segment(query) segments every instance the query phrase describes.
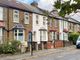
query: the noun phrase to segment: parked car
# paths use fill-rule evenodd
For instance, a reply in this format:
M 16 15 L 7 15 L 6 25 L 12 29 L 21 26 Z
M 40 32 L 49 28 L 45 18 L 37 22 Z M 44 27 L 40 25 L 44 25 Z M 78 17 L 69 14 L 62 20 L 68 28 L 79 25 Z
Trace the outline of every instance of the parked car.
M 80 48 L 80 36 L 79 36 L 76 42 L 76 48 Z

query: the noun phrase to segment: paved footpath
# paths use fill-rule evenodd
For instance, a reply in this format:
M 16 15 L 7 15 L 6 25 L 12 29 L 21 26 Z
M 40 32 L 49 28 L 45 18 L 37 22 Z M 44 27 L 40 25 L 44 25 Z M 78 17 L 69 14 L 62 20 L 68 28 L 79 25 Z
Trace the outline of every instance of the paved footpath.
M 45 56 L 50 54 L 54 54 L 66 51 L 70 51 L 76 48 L 75 47 L 74 45 L 71 46 L 66 47 L 62 48 L 52 49 L 48 49 L 36 51 L 33 52 L 33 56 L 30 55 L 30 52 L 22 54 L 14 55 L 2 56 L 0 56 L 0 60 L 28 60 L 33 59 L 38 57 Z

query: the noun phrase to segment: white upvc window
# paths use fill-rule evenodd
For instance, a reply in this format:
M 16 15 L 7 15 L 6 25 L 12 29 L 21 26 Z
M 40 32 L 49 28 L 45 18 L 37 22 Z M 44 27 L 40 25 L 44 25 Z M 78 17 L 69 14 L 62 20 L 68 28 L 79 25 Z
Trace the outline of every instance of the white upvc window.
M 18 23 L 19 23 L 19 10 L 13 10 L 13 22 Z
M 49 24 L 50 27 L 52 27 L 52 19 L 50 19 Z
M 65 33 L 64 31 L 63 36 L 63 40 L 68 40 L 68 33 Z
M 3 30 L 4 29 L 0 28 L 0 44 L 3 43 Z
M 46 17 L 43 17 L 43 25 L 47 24 L 46 23 Z
M 34 32 L 33 37 L 34 41 L 36 41 L 36 32 Z
M 43 32 L 43 40 L 46 40 L 46 33 L 48 32 L 44 31 Z
M 24 30 L 22 29 L 15 29 L 14 32 L 14 40 L 24 41 L 24 35 L 25 37 L 24 33 Z
M 29 13 L 28 12 L 24 12 L 24 22 L 25 24 L 29 24 Z
M 0 19 L 2 22 L 3 18 L 3 7 L 0 7 Z
M 68 22 L 66 21 L 62 22 L 64 23 L 64 28 L 68 28 Z
M 42 41 L 42 31 L 40 31 L 40 41 Z
M 50 32 L 50 40 L 57 40 L 57 32 Z
M 36 24 L 39 24 L 39 15 L 36 15 Z
M 40 31 L 40 41 L 45 41 L 46 39 L 46 37 L 47 31 Z

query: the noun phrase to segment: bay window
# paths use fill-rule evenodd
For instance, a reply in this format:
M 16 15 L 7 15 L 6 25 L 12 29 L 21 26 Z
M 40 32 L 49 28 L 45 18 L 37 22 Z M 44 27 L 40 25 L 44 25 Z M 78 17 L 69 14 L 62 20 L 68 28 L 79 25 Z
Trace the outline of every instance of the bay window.
M 46 39 L 46 37 L 47 31 L 40 31 L 40 41 L 45 41 Z
M 50 32 L 50 40 L 52 41 L 53 40 L 57 40 L 57 32 Z
M 65 33 L 63 33 L 63 38 L 64 40 L 68 40 L 68 33 L 63 32 Z
M 0 28 L 0 44 L 3 43 L 3 30 L 4 29 Z
M 14 38 L 15 40 L 24 41 L 24 30 L 22 29 L 15 29 L 14 32 Z

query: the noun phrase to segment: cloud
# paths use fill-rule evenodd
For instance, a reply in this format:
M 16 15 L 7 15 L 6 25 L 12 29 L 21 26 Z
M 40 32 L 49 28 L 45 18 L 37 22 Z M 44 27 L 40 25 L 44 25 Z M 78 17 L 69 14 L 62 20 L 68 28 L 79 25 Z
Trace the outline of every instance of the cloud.
M 38 3 L 40 8 L 41 8 L 51 11 L 53 8 L 54 1 L 57 1 L 55 0 L 40 0 Z
M 50 11 L 54 8 L 53 7 L 52 5 L 55 3 L 53 2 L 57 0 L 17 0 L 28 4 L 29 4 L 33 2 L 33 1 L 37 1 L 38 2 L 38 6 L 43 9 L 45 9 Z

